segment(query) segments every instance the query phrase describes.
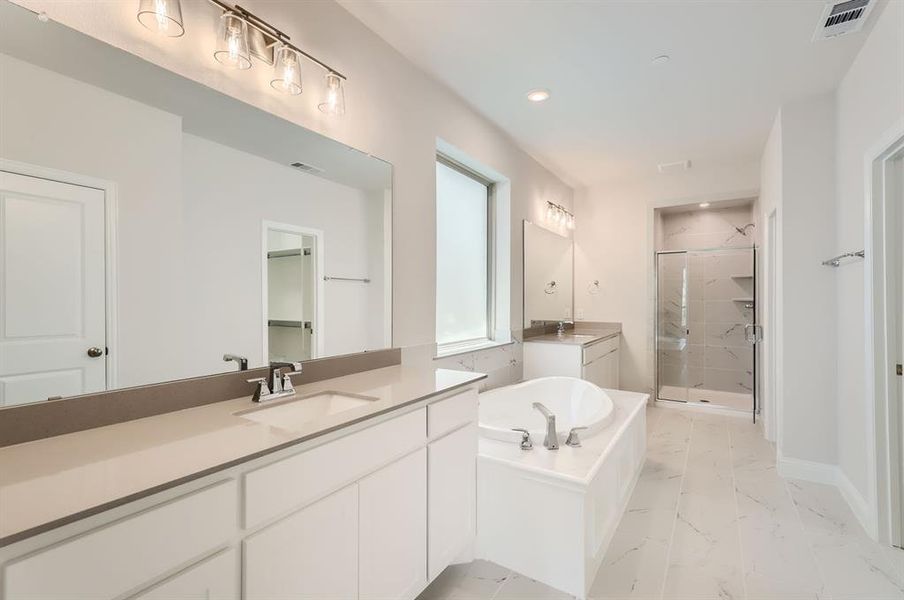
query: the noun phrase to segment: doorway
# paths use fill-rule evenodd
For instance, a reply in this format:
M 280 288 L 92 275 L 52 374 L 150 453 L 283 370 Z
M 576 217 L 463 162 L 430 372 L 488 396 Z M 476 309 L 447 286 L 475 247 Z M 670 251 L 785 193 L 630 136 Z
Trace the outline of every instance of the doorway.
M 323 327 L 323 233 L 318 230 L 299 227 L 289 224 L 265 222 L 263 232 L 263 263 L 264 355 L 269 363 L 306 361 L 323 355 L 324 334 Z
M 870 300 L 872 378 L 875 400 L 876 480 L 880 537 L 899 547 L 904 547 L 904 375 L 901 370 L 904 359 L 904 241 L 901 236 L 904 229 L 904 131 L 898 131 L 891 142 L 874 155 L 869 183 L 870 244 L 866 256 L 869 263 L 868 275 Z
M 756 385 L 753 331 L 756 327 L 755 294 L 756 269 L 754 248 L 720 248 L 707 250 L 660 251 L 656 255 L 656 327 L 657 399 L 754 413 Z
M 112 227 L 108 218 L 112 194 L 107 185 L 75 175 L 3 160 L 0 169 L 0 274 L 5 292 L 1 301 L 3 325 L 0 329 L 0 407 L 101 391 L 114 386 L 110 357 L 113 306 L 110 289 L 115 285 L 109 266 L 108 248 Z

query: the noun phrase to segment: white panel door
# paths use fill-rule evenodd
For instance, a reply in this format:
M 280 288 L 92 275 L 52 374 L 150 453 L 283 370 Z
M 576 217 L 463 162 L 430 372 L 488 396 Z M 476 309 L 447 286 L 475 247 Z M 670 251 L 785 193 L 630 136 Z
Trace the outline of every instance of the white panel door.
M 0 334 L 0 406 L 43 400 L 52 396 L 66 396 L 103 390 L 106 382 L 105 279 L 105 236 L 104 191 L 5 172 L 0 172 Z M 102 351 L 96 356 L 88 355 L 91 347 Z
M 244 543 L 244 600 L 355 600 L 358 596 L 358 485 L 354 484 L 331 495 L 249 537 Z
M 387 466 L 359 482 L 359 600 L 411 600 L 426 586 L 427 567 L 427 452 L 424 448 Z
M 472 423 L 428 445 L 428 579 L 433 580 L 473 542 L 476 530 L 476 483 L 477 425 Z

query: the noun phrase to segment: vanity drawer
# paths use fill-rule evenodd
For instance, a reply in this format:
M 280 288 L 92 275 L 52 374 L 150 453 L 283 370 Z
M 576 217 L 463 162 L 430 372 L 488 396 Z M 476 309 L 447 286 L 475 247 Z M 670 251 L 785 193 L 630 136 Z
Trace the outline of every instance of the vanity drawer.
M 266 466 L 245 475 L 245 502 L 244 527 L 250 528 L 309 503 L 380 468 L 385 464 L 423 445 L 426 440 L 426 408 L 418 410 L 381 423 Z
M 436 438 L 458 427 L 471 422 L 476 422 L 478 417 L 478 402 L 476 390 L 468 390 L 427 406 L 428 434 L 430 438 Z
M 619 339 L 618 335 L 613 337 L 591 345 L 584 348 L 583 353 L 583 364 L 586 365 L 618 349 L 619 347 Z
M 39 552 L 7 566 L 3 575 L 3 597 L 7 600 L 30 599 L 64 600 L 69 598 L 100 600 L 119 596 L 170 570 L 185 564 L 200 555 L 224 543 L 234 535 L 238 511 L 238 494 L 236 481 L 229 480 L 145 511 Z

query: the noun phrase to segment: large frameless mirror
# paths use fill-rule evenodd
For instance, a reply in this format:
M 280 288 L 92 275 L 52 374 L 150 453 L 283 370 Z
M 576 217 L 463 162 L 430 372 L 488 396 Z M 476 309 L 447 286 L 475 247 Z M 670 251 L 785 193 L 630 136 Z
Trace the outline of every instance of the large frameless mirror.
M 297 361 L 391 347 L 391 249 L 392 167 L 388 163 L 286 121 L 59 24 L 40 22 L 31 11 L 0 0 L 0 365 L 0 407 L 267 365 L 272 361 Z
M 524 277 L 523 281 L 524 315 L 524 327 L 530 327 L 539 323 L 554 321 L 571 321 L 573 312 L 573 241 L 569 238 L 565 237 L 525 220 L 524 225 Z

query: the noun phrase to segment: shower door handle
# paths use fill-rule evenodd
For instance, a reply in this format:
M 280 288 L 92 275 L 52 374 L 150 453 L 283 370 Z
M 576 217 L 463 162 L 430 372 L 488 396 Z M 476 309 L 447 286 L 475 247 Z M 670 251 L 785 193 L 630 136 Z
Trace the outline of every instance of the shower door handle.
M 745 337 L 748 342 L 755 344 L 762 341 L 762 328 L 760 325 L 750 324 L 745 324 Z

